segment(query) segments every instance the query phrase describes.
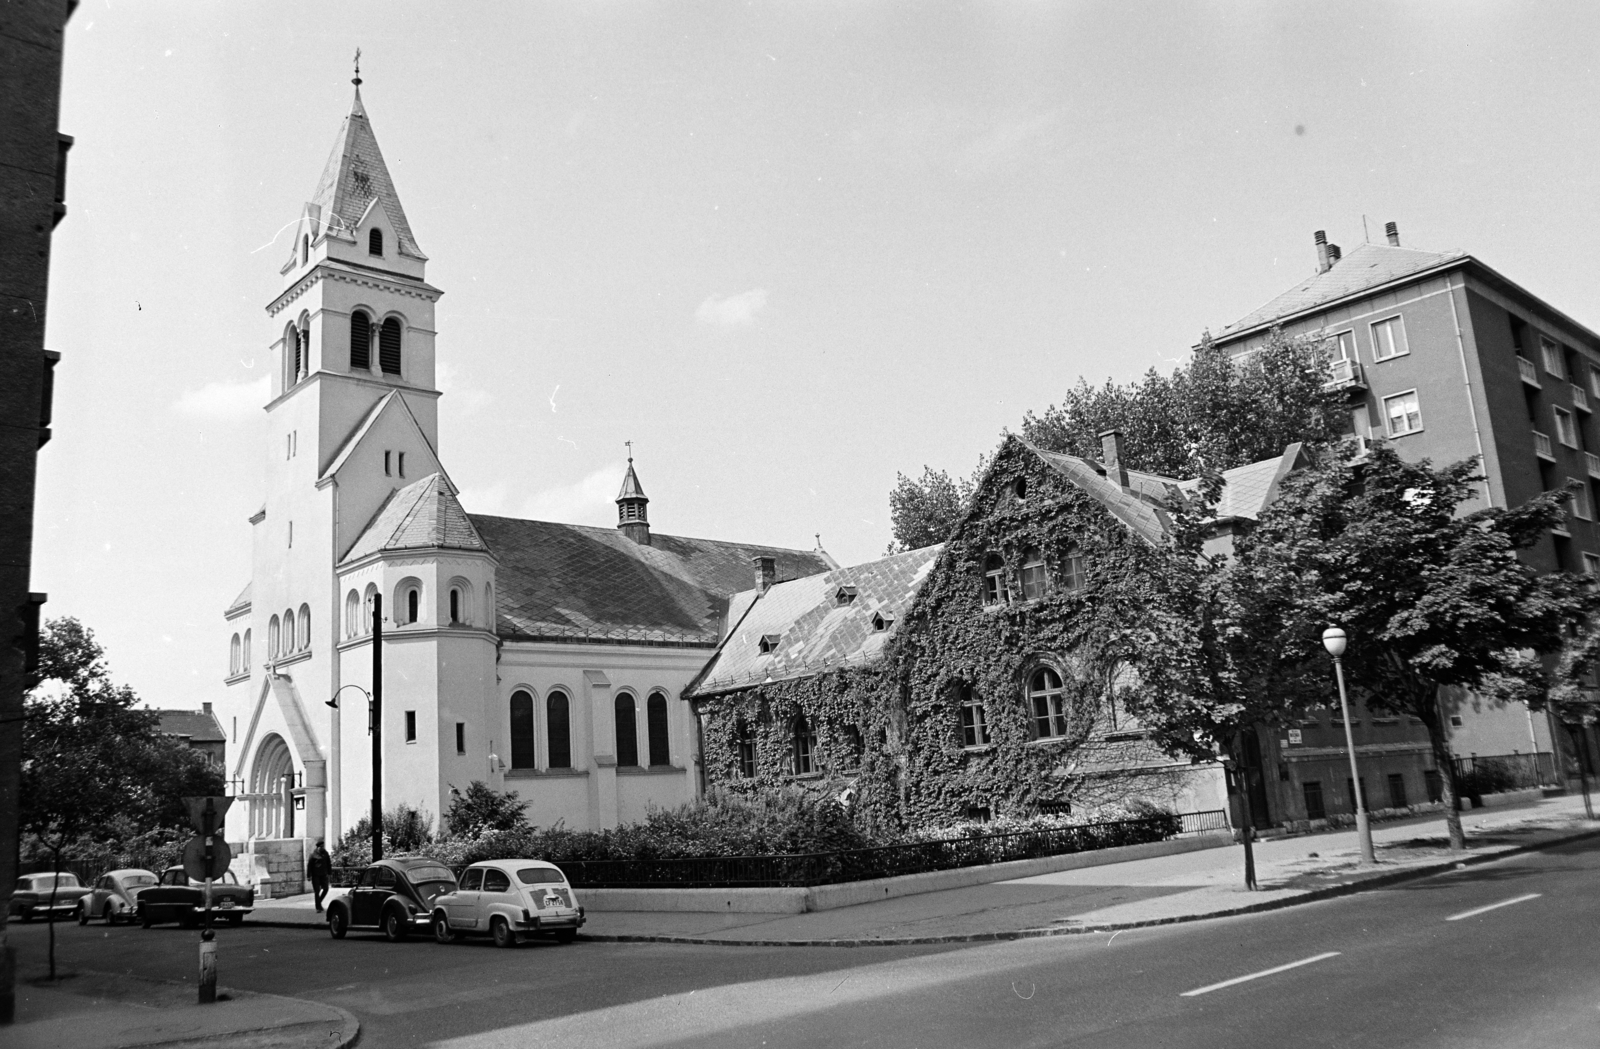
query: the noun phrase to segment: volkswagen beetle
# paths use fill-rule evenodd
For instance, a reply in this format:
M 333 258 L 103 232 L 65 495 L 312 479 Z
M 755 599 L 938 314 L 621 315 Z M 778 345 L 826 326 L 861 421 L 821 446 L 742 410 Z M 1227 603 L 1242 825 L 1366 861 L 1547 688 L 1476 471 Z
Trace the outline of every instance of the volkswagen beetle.
M 141 869 L 118 869 L 106 873 L 97 878 L 89 894 L 80 899 L 77 914 L 79 924 L 83 925 L 93 918 L 102 918 L 110 925 L 123 920 L 135 921 L 137 913 L 136 896 L 145 888 L 156 885 L 159 879 L 152 871 Z
M 436 898 L 455 889 L 456 881 L 450 869 L 435 860 L 423 856 L 379 860 L 364 869 L 357 885 L 344 894 L 329 901 L 327 908 L 328 929 L 334 938 L 343 939 L 351 928 L 378 928 L 391 943 L 402 940 L 414 932 L 425 933 L 429 928 Z

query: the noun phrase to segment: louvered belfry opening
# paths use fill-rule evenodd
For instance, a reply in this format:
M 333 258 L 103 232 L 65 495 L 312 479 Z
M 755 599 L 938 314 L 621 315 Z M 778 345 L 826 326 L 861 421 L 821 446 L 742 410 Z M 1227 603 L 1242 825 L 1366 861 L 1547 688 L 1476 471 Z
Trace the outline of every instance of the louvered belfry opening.
M 382 256 L 384 253 L 384 242 L 383 231 L 379 229 L 372 229 L 369 233 L 369 254 L 375 256 Z
M 381 370 L 384 374 L 401 375 L 401 327 L 398 319 L 390 317 L 383 322 L 379 337 L 379 353 Z
M 365 312 L 355 311 L 351 316 L 350 367 L 352 371 L 369 371 L 371 366 L 370 356 L 371 342 L 371 320 Z

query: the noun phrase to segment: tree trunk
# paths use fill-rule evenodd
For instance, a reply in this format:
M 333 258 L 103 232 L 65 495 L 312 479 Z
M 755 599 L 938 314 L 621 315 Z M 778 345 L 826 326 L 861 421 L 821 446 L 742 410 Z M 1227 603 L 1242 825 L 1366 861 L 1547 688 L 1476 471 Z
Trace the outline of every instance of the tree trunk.
M 1454 762 L 1448 742 L 1445 738 L 1439 704 L 1439 690 L 1435 687 L 1429 702 L 1420 705 L 1418 712 L 1429 733 L 1430 744 L 1436 767 L 1441 775 L 1442 801 L 1445 808 L 1449 849 L 1458 851 L 1466 848 L 1459 807 L 1459 793 Z
M 55 949 L 55 934 L 54 930 L 55 918 L 54 908 L 61 865 L 61 847 L 53 849 L 54 863 L 54 871 L 49 906 L 47 913 L 48 939 L 49 978 L 52 982 L 57 978 Z
M 1241 836 L 1244 852 L 1244 875 L 1245 885 L 1248 891 L 1257 891 L 1257 883 L 1252 841 L 1254 831 L 1250 795 L 1248 772 L 1244 762 L 1244 748 L 1241 733 L 1235 735 L 1233 751 L 1235 755 L 1236 781 L 1241 800 L 1242 821 Z
M 1586 819 L 1593 820 L 1594 816 L 1589 786 L 1589 751 L 1586 726 L 1575 726 L 1568 724 L 1567 728 L 1577 751 L 1581 787 L 1584 804 Z

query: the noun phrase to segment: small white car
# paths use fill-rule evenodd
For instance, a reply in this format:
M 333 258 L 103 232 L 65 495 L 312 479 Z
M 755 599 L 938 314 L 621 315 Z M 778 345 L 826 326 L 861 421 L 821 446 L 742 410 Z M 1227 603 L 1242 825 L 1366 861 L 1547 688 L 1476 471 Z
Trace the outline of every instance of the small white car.
M 528 859 L 508 859 L 475 863 L 462 872 L 457 889 L 434 899 L 433 928 L 437 942 L 448 944 L 465 935 L 491 935 L 497 947 L 514 947 L 526 939 L 548 935 L 563 943 L 573 942 L 586 917 L 561 869 L 547 861 Z

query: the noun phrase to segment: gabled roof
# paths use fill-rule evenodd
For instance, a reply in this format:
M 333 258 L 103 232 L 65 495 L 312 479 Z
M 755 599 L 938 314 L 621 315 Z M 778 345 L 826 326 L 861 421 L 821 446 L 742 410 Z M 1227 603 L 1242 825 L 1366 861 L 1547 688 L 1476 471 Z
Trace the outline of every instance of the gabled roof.
M 171 710 L 158 710 L 160 732 L 165 735 L 180 737 L 192 743 L 226 742 L 227 736 L 211 711 Z
M 937 545 L 885 557 L 877 561 L 772 585 L 765 593 L 751 591 L 735 595 L 732 606 L 746 610 L 699 678 L 685 691 L 685 695 L 708 695 L 765 682 L 798 678 L 844 667 L 874 663 L 895 631 L 895 625 L 876 631 L 872 621 L 876 614 L 900 623 L 944 547 Z M 856 587 L 855 599 L 841 605 L 835 598 L 842 584 Z M 778 642 L 770 653 L 762 653 L 760 641 L 764 636 L 777 636 Z
M 1109 478 L 1099 464 L 1074 456 L 1044 451 L 1021 439 L 1016 438 L 1051 467 L 1099 502 L 1113 515 L 1138 536 L 1153 544 L 1159 543 L 1168 531 L 1168 523 L 1159 504 L 1166 496 L 1166 487 L 1156 482 L 1169 480 L 1150 474 L 1138 474 L 1139 486 L 1133 486 L 1134 474 L 1130 470 L 1130 492 Z
M 400 489 L 393 491 L 341 563 L 349 563 L 376 552 L 412 549 L 444 549 L 486 551 L 487 547 L 459 502 L 450 481 L 441 473 L 434 473 Z
M 1355 294 L 1467 260 L 1470 256 L 1460 251 L 1440 253 L 1380 244 L 1362 244 L 1325 271 L 1315 274 L 1240 319 L 1216 332 L 1213 337 L 1220 341 L 1261 326 L 1282 322 L 1290 318 L 1328 305 Z
M 504 639 L 646 644 L 714 647 L 722 634 L 731 596 L 754 585 L 753 556 L 773 556 L 778 579 L 816 575 L 829 569 L 820 553 L 652 533 L 649 545 L 637 543 L 616 529 L 470 514 L 470 519 L 497 562 L 497 633 Z
M 234 600 L 228 605 L 224 612 L 225 616 L 251 605 L 253 582 L 247 584 Z
M 354 230 L 374 199 L 380 203 L 394 232 L 401 252 L 418 259 L 426 259 L 415 240 L 364 109 L 358 86 L 350 113 L 342 124 L 331 154 L 310 202 L 320 207 L 324 223 L 348 230 Z
M 391 404 L 398 403 L 398 410 L 404 412 L 424 445 L 432 451 L 432 446 L 399 390 L 390 390 L 371 407 L 336 453 L 319 478 L 319 483 L 337 474 Z
M 1212 516 L 1219 520 L 1243 518 L 1256 520 L 1274 498 L 1281 480 L 1298 465 L 1302 445 L 1295 443 L 1287 447 L 1282 455 L 1225 471 L 1222 475 L 1224 484 Z M 1197 479 L 1181 482 L 1180 487 L 1187 496 L 1197 492 L 1199 484 Z

